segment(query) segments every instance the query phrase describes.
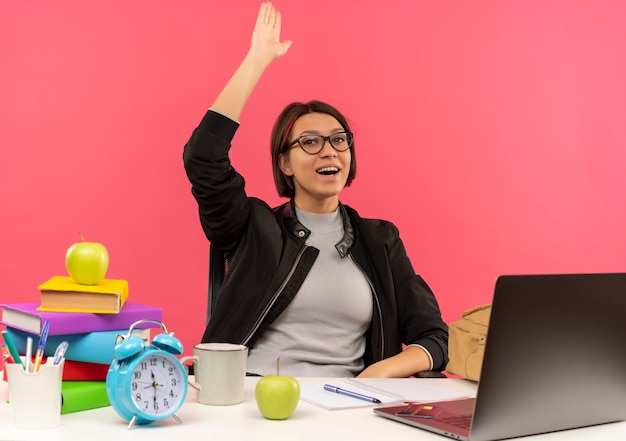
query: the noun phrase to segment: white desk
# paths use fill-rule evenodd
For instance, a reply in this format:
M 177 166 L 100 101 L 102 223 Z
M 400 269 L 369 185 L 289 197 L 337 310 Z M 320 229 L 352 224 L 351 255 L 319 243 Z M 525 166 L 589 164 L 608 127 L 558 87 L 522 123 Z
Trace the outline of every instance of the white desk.
M 187 401 L 177 413 L 183 423 L 179 425 L 171 418 L 148 425 L 143 425 L 127 430 L 128 423 L 117 415 L 112 407 L 103 408 L 63 415 L 60 428 L 48 430 L 23 430 L 12 428 L 10 424 L 10 406 L 6 403 L 8 392 L 6 382 L 0 381 L 0 440 L 10 440 L 117 441 L 126 440 L 141 441 L 199 439 L 214 441 L 260 440 L 265 441 L 313 441 L 356 440 L 361 441 L 422 440 L 443 441 L 447 438 L 373 415 L 372 408 L 336 410 L 326 410 L 302 401 L 289 419 L 282 421 L 272 421 L 264 419 L 259 412 L 254 401 L 254 387 L 259 378 L 249 377 L 246 384 L 245 401 L 239 405 L 218 407 L 197 404 L 194 389 L 189 389 Z M 532 441 L 626 440 L 626 422 L 617 423 L 524 438 Z M 475 396 L 475 383 L 456 379 L 419 379 L 431 384 Z M 300 385 L 325 383 L 325 379 L 314 378 L 300 378 Z

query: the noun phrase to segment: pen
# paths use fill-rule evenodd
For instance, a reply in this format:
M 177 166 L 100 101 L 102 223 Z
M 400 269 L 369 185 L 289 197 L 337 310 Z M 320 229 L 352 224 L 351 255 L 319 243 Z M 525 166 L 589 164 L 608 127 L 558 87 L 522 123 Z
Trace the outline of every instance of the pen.
M 17 350 L 13 341 L 10 335 L 7 331 L 2 331 L 2 335 L 7 346 L 13 359 L 16 364 L 22 364 L 22 361 Z
M 45 321 L 42 330 L 38 345 L 37 351 L 36 351 L 34 364 L 33 368 L 33 372 L 38 372 L 40 368 L 41 363 L 44 353 L 45 346 L 47 341 L 49 329 L 50 324 L 49 321 Z
M 26 344 L 26 345 L 24 370 L 28 373 L 31 372 L 32 362 L 32 345 L 33 341 L 32 337 L 27 337 Z
M 58 365 L 62 360 L 69 345 L 70 344 L 66 341 L 62 341 L 58 346 L 55 351 L 53 365 Z
M 331 392 L 336 393 L 347 396 L 366 401 L 377 404 L 380 404 L 381 402 L 379 399 L 361 394 L 334 386 L 327 384 L 324 385 L 324 390 Z

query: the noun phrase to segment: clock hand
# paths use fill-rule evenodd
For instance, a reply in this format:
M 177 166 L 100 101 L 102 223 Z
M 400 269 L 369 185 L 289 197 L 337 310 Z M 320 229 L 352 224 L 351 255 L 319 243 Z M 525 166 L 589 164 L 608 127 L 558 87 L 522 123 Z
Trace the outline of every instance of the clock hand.
M 157 390 L 158 384 L 155 378 L 154 372 L 151 369 L 151 376 L 153 381 L 152 382 L 152 386 L 154 389 L 153 403 L 153 407 L 155 406 L 157 397 Z
M 163 387 L 163 385 L 158 383 L 155 379 L 155 375 L 154 375 L 153 371 L 151 371 L 152 377 L 154 381 L 153 380 L 152 386 L 156 388 L 155 389 L 158 387 Z
M 154 381 L 153 382 L 154 392 L 153 403 L 153 407 L 156 411 L 157 401 L 157 389 L 160 385 L 159 384 L 156 380 L 153 371 L 151 371 L 152 377 Z
M 148 385 L 144 387 L 144 389 L 146 388 L 153 387 L 153 382 L 151 381 L 145 381 L 135 380 L 135 384 L 136 383 L 140 385 Z
M 155 378 L 154 372 L 151 369 L 151 376 L 153 380 L 152 383 L 152 387 L 154 387 L 156 391 L 156 389 L 159 385 Z

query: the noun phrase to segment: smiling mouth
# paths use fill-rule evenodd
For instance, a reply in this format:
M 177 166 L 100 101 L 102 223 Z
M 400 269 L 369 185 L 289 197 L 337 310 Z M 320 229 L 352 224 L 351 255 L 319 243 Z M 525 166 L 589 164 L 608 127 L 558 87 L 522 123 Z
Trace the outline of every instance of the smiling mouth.
M 315 171 L 319 174 L 326 175 L 334 175 L 338 173 L 339 171 L 340 170 L 336 167 L 326 167 L 322 168 Z

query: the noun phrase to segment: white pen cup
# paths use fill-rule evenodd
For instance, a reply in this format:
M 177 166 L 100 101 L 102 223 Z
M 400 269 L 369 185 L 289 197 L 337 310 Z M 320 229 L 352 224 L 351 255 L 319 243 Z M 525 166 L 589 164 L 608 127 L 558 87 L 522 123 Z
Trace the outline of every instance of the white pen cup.
M 213 405 L 231 405 L 241 403 L 244 397 L 244 386 L 246 374 L 248 347 L 244 345 L 225 343 L 201 343 L 194 346 L 193 351 L 194 355 L 181 358 L 182 364 L 193 359 L 194 365 L 194 381 L 189 380 L 189 385 L 196 390 L 197 401 L 202 404 Z
M 60 425 L 61 417 L 62 400 L 61 389 L 64 360 L 57 364 L 50 357 L 46 363 L 41 365 L 38 372 L 26 372 L 23 365 L 12 363 L 5 363 L 9 392 L 9 400 L 11 412 L 11 422 L 14 427 L 24 429 L 50 429 Z

